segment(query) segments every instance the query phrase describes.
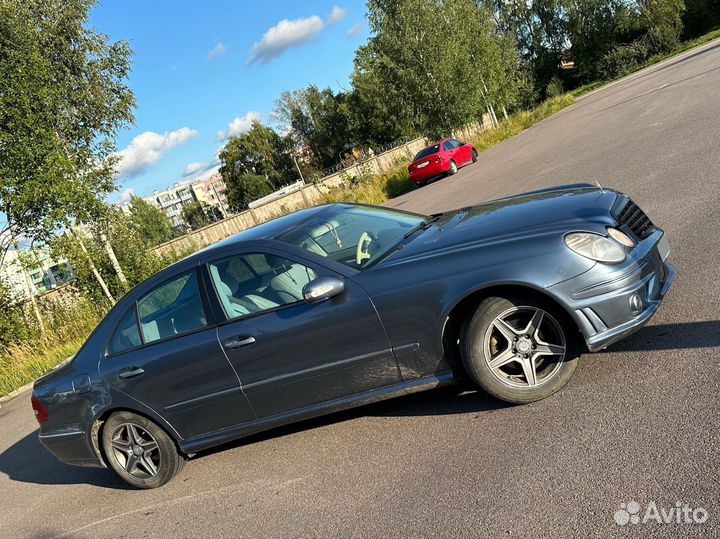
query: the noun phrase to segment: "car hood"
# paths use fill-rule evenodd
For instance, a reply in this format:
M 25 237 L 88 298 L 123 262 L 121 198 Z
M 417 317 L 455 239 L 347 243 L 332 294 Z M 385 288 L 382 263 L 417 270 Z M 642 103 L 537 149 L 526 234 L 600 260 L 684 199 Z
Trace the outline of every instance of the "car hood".
M 401 260 L 422 256 L 430 252 L 437 256 L 439 251 L 462 249 L 474 246 L 556 233 L 563 233 L 575 230 L 598 230 L 598 226 L 613 225 L 610 211 L 618 195 L 616 191 L 585 184 L 577 184 L 531 192 L 495 200 L 445 213 L 427 230 L 416 237 L 386 260 L 391 264 Z

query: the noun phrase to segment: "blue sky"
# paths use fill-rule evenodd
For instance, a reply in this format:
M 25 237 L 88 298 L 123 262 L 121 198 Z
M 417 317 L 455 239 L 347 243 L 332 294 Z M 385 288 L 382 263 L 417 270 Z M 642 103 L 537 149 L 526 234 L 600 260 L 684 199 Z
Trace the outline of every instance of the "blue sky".
M 121 155 L 118 192 L 110 198 L 116 200 L 131 191 L 142 196 L 180 181 L 209 175 L 217 164 L 216 155 L 226 135 L 242 132 L 254 117 L 269 123 L 275 101 L 282 91 L 298 89 L 312 83 L 321 87 L 348 88 L 354 51 L 367 40 L 364 0 L 307 1 L 279 0 L 272 2 L 220 2 L 105 0 L 92 11 L 90 23 L 113 40 L 128 39 L 135 54 L 130 84 L 137 98 L 136 123 L 132 128 L 120 134 L 117 141 Z

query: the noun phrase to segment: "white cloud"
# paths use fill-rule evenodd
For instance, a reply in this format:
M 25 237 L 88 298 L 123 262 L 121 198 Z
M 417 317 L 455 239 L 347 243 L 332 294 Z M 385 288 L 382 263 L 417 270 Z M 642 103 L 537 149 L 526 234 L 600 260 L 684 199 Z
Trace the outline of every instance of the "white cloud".
M 335 6 L 332 10 L 326 21 L 316 15 L 310 17 L 291 20 L 284 19 L 266 31 L 259 42 L 253 45 L 247 64 L 259 63 L 264 64 L 279 56 L 291 48 L 304 45 L 313 41 L 316 35 L 323 31 L 328 26 L 342 21 L 346 16 L 349 10 Z
M 334 6 L 327 21 L 328 24 L 335 24 L 340 22 L 345 19 L 349 11 L 348 9 Z
M 227 50 L 227 46 L 219 41 L 207 54 L 206 61 L 211 61 L 216 59 L 223 55 Z
M 129 178 L 137 176 L 154 165 L 165 156 L 168 151 L 174 147 L 186 144 L 191 139 L 197 135 L 197 131 L 186 127 L 161 134 L 148 131 L 134 137 L 128 146 L 116 154 L 119 158 L 116 168 L 116 174 L 118 178 Z
M 346 32 L 346 36 L 350 38 L 356 38 L 361 35 L 365 25 L 366 24 L 362 21 L 355 24 Z
M 183 181 L 192 182 L 206 179 L 218 173 L 221 164 L 219 156 L 220 152 L 224 146 L 219 146 L 211 159 L 205 162 L 192 162 L 187 165 L 183 173 Z
M 134 196 L 135 192 L 133 188 L 128 188 L 121 192 L 119 196 L 119 201 L 122 202 L 128 202 L 130 201 L 132 196 Z
M 183 177 L 189 176 L 198 172 L 206 168 L 206 163 L 198 162 L 192 162 L 187 165 L 183 173 Z
M 231 121 L 226 130 L 217 132 L 216 137 L 218 141 L 229 139 L 230 137 L 239 135 L 249 131 L 253 123 L 260 120 L 260 113 L 253 111 L 249 111 L 244 116 L 235 118 Z

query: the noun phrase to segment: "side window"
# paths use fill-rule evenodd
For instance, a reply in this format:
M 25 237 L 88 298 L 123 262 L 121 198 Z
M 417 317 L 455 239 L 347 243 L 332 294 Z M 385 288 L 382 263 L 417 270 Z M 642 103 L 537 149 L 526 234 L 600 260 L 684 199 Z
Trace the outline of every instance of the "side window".
M 144 342 L 147 343 L 188 332 L 207 325 L 207 321 L 198 287 L 197 272 L 193 270 L 175 278 L 159 286 L 139 300 L 137 304 Z
M 458 148 L 462 146 L 463 145 L 460 141 L 453 139 L 450 141 L 451 145 L 455 148 Z
M 108 354 L 115 354 L 141 346 L 141 339 L 138 327 L 136 313 L 134 303 L 123 317 L 121 321 L 116 328 L 109 345 L 108 350 Z
M 449 151 L 455 148 L 455 147 L 450 140 L 443 142 L 443 150 L 448 151 Z
M 234 318 L 275 308 L 282 305 L 293 303 L 303 300 L 302 289 L 309 282 L 317 278 L 316 272 L 311 268 L 278 256 L 260 253 L 240 255 L 210 263 L 208 268 L 219 299 L 228 318 Z M 242 266 L 249 268 L 254 277 L 238 282 L 233 275 L 232 268 Z

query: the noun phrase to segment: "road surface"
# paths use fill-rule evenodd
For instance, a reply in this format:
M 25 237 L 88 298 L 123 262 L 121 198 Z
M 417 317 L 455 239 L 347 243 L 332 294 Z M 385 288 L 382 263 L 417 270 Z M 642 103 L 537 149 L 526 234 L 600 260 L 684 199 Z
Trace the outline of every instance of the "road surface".
M 192 460 L 175 481 L 156 491 L 130 491 L 108 471 L 77 469 L 57 463 L 39 444 L 27 392 L 0 407 L 0 536 L 39 537 L 62 535 L 68 537 L 402 537 L 435 536 L 548 537 L 720 537 L 720 421 L 717 414 L 720 373 L 720 266 L 720 42 L 714 42 L 603 88 L 525 132 L 481 154 L 478 162 L 457 174 L 394 200 L 389 205 L 425 212 L 435 212 L 555 184 L 596 181 L 628 192 L 668 234 L 679 277 L 661 309 L 648 328 L 602 353 L 584 356 L 572 382 L 556 396 L 530 405 L 511 407 L 472 391 L 455 397 L 441 391 L 406 397 L 264 434 Z M 641 516 L 650 502 L 667 511 L 678 502 L 707 511 L 705 524 L 616 524 L 613 515 L 632 499 L 641 505 Z

